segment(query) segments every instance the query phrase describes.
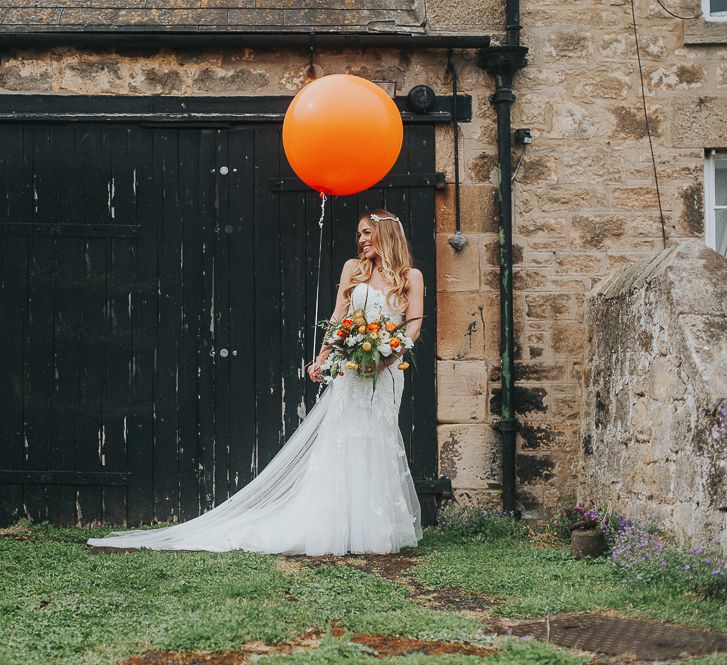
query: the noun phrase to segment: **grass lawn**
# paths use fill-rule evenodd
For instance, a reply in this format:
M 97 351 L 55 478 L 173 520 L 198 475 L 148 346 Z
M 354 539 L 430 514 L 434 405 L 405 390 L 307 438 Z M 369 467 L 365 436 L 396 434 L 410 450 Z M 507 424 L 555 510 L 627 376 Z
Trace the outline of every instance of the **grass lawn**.
M 308 566 L 305 559 L 238 552 L 222 553 L 138 551 L 110 554 L 89 550 L 83 542 L 89 537 L 99 537 L 111 529 L 56 529 L 46 525 L 18 526 L 17 537 L 0 537 L 0 664 L 115 663 L 147 651 L 233 651 L 252 641 L 274 644 L 298 639 L 312 629 L 325 633 L 316 649 L 291 654 L 260 657 L 260 663 L 407 663 L 570 664 L 590 662 L 592 656 L 559 650 L 539 643 L 492 637 L 492 630 L 481 617 L 421 605 L 406 586 L 344 564 Z M 485 595 L 497 601 L 490 611 L 493 619 L 543 616 L 559 612 L 610 609 L 619 613 L 723 630 L 727 629 L 727 608 L 724 603 L 690 598 L 665 586 L 634 588 L 623 585 L 606 560 L 573 562 L 562 547 L 541 548 L 520 541 L 458 542 L 428 529 L 420 547 L 408 552 L 418 564 L 409 571 L 416 582 L 433 587 L 456 587 Z M 371 649 L 350 639 L 354 635 L 382 635 L 496 646 L 493 656 L 436 655 L 413 654 L 375 660 Z M 727 665 L 727 656 L 688 662 L 704 665 Z M 324 635 L 333 621 L 346 632 Z

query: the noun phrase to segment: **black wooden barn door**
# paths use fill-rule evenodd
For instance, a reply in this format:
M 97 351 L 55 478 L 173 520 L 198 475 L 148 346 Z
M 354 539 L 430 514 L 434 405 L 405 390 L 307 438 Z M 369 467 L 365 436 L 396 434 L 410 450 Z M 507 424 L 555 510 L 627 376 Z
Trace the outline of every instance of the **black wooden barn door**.
M 279 126 L 230 125 L 225 127 L 118 124 L 109 122 L 0 124 L 0 188 L 0 349 L 0 523 L 26 516 L 59 524 L 128 523 L 189 519 L 220 503 L 257 475 L 292 433 L 313 403 L 317 386 L 306 379 L 303 367 L 311 356 L 320 199 L 294 179 L 282 152 Z M 426 319 L 418 351 L 418 373 L 408 374 L 400 422 L 427 519 L 432 517 L 431 485 L 436 473 L 434 205 L 433 127 L 408 126 L 404 150 L 390 177 L 378 187 L 356 197 L 332 198 L 326 211 L 319 319 L 330 315 L 343 262 L 355 254 L 355 223 L 363 210 L 384 206 L 400 215 L 426 281 Z

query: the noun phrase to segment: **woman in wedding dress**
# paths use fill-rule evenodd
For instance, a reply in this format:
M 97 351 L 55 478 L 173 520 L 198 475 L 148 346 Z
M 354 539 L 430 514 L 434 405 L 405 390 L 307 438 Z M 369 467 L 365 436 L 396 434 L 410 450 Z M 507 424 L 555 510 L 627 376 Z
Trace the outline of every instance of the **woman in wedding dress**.
M 230 551 L 236 549 L 270 553 L 318 555 L 356 553 L 394 553 L 405 547 L 414 547 L 422 537 L 420 506 L 406 457 L 398 416 L 404 384 L 404 372 L 396 367 L 394 354 L 381 362 L 375 390 L 371 378 L 357 376 L 351 371 L 335 377 L 289 439 L 257 477 L 219 506 L 189 521 L 161 528 L 113 532 L 104 537 L 86 541 L 90 546 L 127 549 Z M 369 319 L 383 312 L 398 323 L 407 319 L 406 333 L 414 341 L 420 334 L 424 289 L 422 273 L 411 266 L 412 259 L 400 220 L 388 211 L 378 210 L 362 215 L 357 227 L 358 258 L 348 260 L 343 267 L 332 322 L 361 307 Z M 312 381 L 321 382 L 321 366 L 329 353 L 325 347 L 307 370 Z

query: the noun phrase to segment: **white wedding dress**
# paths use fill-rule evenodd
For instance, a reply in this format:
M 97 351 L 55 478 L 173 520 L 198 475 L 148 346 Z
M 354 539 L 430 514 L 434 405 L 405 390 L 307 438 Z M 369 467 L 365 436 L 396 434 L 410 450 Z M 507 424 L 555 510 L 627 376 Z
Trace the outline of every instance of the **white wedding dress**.
M 157 550 L 191 550 L 224 551 L 239 549 L 258 552 L 312 555 L 358 553 L 394 553 L 405 547 L 416 546 L 422 537 L 420 506 L 406 457 L 398 419 L 405 373 L 393 366 L 378 375 L 375 392 L 372 380 L 347 372 L 330 382 L 306 417 L 281 449 L 256 478 L 223 503 L 198 517 L 182 523 L 154 529 L 112 532 L 105 537 L 86 541 L 91 546 L 118 548 L 147 548 Z M 383 292 L 361 282 L 351 291 L 352 309 L 364 308 L 369 317 L 382 311 L 398 323 L 403 317 L 387 305 Z

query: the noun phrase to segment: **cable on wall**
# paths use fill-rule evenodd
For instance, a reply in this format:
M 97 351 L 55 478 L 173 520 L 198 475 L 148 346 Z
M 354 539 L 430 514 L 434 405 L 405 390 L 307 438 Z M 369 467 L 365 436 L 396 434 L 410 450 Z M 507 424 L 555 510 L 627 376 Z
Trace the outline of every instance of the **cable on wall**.
M 456 100 L 457 100 L 458 88 L 457 90 L 458 77 L 456 69 L 452 60 L 452 49 L 448 49 L 448 58 L 446 71 L 451 76 L 452 90 L 452 111 L 453 133 L 454 157 L 455 199 L 455 233 L 449 240 L 450 245 L 457 251 L 462 250 L 467 243 L 467 239 L 461 231 L 460 192 L 459 169 L 459 133 Z
M 644 78 L 642 64 L 641 62 L 635 11 L 634 0 L 631 0 L 632 23 L 640 78 L 642 103 L 644 115 L 646 132 L 649 144 L 654 176 L 661 226 L 663 247 L 666 248 L 666 236 L 665 223 L 661 199 L 657 169 L 646 103 Z
M 702 18 L 701 14 L 694 16 L 686 17 L 678 15 L 670 10 L 663 4 L 662 0 L 655 0 L 665 12 L 675 18 L 682 20 L 697 20 Z

